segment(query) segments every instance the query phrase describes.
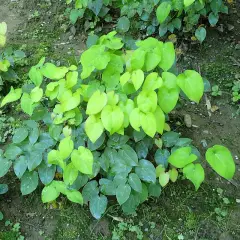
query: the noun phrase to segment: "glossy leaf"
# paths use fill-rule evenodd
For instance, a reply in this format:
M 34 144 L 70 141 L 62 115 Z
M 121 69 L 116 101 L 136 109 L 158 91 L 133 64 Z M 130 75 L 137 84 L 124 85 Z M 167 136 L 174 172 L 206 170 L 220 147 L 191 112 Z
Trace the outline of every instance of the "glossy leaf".
M 154 165 L 149 161 L 144 159 L 139 161 L 139 166 L 135 168 L 135 171 L 139 178 L 144 181 L 152 183 L 155 183 L 156 179 L 156 174 Z
M 202 77 L 201 78 L 200 74 L 193 70 L 186 70 L 184 73 L 180 74 L 177 78 L 177 83 L 178 85 L 181 89 L 187 96 L 189 99 L 198 103 L 203 95 L 204 91 L 204 85 Z
M 142 191 L 142 185 L 141 181 L 138 176 L 137 174 L 133 173 L 132 172 L 129 176 L 128 182 L 132 189 L 136 191 L 141 193 Z
M 236 169 L 234 161 L 230 152 L 226 147 L 220 145 L 216 145 L 211 148 L 208 149 L 206 153 L 206 159 L 207 161 L 214 170 L 221 176 L 227 179 L 232 179 L 234 175 Z
M 38 184 L 38 175 L 36 171 L 32 171 L 34 172 L 25 172 L 21 179 L 21 191 L 22 195 L 27 195 L 31 193 L 37 188 Z
M 2 107 L 9 103 L 16 101 L 21 98 L 22 93 L 22 89 L 18 88 L 19 89 L 14 89 L 12 86 L 11 89 L 9 93 L 4 97 L 1 103 L 1 107 Z
M 75 167 L 81 172 L 85 174 L 92 174 L 93 172 L 93 156 L 90 150 L 84 147 L 81 146 L 77 149 L 79 150 L 73 150 L 71 157 L 71 160 Z
M 106 210 L 108 201 L 106 196 L 102 195 L 101 196 L 97 196 L 93 197 L 90 201 L 90 211 L 94 218 L 99 219 L 100 219 L 102 215 L 103 215 Z
M 116 192 L 116 194 L 117 200 L 119 204 L 120 205 L 121 205 L 127 201 L 130 195 L 131 191 L 131 187 L 127 184 L 121 184 L 117 187 Z
M 191 147 L 183 147 L 176 150 L 176 151 L 172 153 L 168 159 L 168 162 L 174 166 L 174 167 L 178 168 L 182 168 L 189 164 L 193 162 L 197 159 L 197 156 L 191 153 Z
M 183 168 L 183 173 L 185 177 L 191 181 L 194 185 L 196 190 L 198 190 L 202 182 L 204 181 L 205 175 L 203 167 L 202 168 L 201 164 L 195 164 L 191 163 Z
M 97 114 L 97 113 L 101 112 L 103 108 L 104 108 L 107 103 L 107 97 L 106 93 L 102 92 L 101 93 L 98 89 L 91 97 L 88 102 L 87 107 L 86 114 L 91 115 Z
M 41 198 L 43 203 L 51 202 L 58 198 L 59 194 L 60 196 L 60 192 L 58 192 L 54 186 L 50 185 L 49 186 L 45 186 L 42 191 L 42 195 Z
M 171 4 L 168 2 L 162 2 L 157 9 L 156 13 L 158 21 L 160 22 L 158 23 L 163 23 L 168 16 L 171 10 Z

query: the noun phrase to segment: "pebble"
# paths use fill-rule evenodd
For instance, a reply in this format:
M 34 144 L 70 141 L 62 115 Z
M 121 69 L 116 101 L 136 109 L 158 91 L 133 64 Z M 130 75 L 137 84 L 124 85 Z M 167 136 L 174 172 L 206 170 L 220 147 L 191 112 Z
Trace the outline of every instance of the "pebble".
M 189 114 L 185 114 L 184 117 L 184 122 L 185 124 L 188 128 L 192 127 L 192 120 L 190 115 Z

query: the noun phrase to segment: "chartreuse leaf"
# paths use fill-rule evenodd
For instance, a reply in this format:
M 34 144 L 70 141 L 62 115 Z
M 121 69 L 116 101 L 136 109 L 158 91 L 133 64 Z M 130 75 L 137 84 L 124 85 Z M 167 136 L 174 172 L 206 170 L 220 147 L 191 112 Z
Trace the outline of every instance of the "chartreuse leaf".
M 120 78 L 120 83 L 123 87 L 131 78 L 131 76 L 130 72 L 125 72 Z
M 116 105 L 119 101 L 119 96 L 117 93 L 116 95 L 114 91 L 111 91 L 107 93 L 107 101 L 108 105 Z
M 175 53 L 174 46 L 172 42 L 168 42 L 163 44 L 161 60 L 159 64 L 159 68 L 160 66 L 164 71 L 168 71 L 171 68 L 175 61 Z
M 1 35 L 0 33 L 0 47 L 4 47 L 4 46 L 6 43 L 6 36 L 5 35 Z
M 192 152 L 191 147 L 182 147 L 173 152 L 168 159 L 168 162 L 174 166 L 174 167 L 178 168 L 182 168 L 189 164 L 193 162 L 197 159 L 197 156 L 191 153 Z
M 146 51 L 145 51 L 140 48 L 136 50 L 135 50 L 132 55 L 131 58 L 130 62 L 131 66 L 132 71 L 133 70 L 142 69 L 142 68 L 144 65 L 145 61 Z
M 51 79 L 52 80 L 59 80 L 65 77 L 66 73 L 68 72 L 68 68 L 66 67 L 58 67 L 51 63 L 45 63 L 41 69 L 41 73 L 47 78 Z
M 142 184 L 140 179 L 136 173 L 132 173 L 129 175 L 128 182 L 132 189 L 136 191 L 141 193 L 142 191 Z
M 100 118 L 94 115 L 92 115 L 88 117 L 85 123 L 85 130 L 87 135 L 93 144 L 94 143 L 97 141 L 97 140 L 102 134 L 104 130 L 104 128 L 102 122 Z
M 12 86 L 11 89 L 9 93 L 4 97 L 1 103 L 1 107 L 2 107 L 7 104 L 12 102 L 16 101 L 21 98 L 22 93 L 22 89 L 18 88 L 19 89 L 14 89 Z
M 126 100 L 128 101 L 122 102 L 122 100 L 119 104 L 119 106 L 122 110 L 124 114 L 124 128 L 127 128 L 129 125 L 130 118 L 130 114 L 131 114 L 134 108 L 134 104 L 133 100 L 129 99 Z
M 146 52 L 145 57 L 144 66 L 144 70 L 149 71 L 151 71 L 156 68 L 159 63 L 161 59 L 163 42 L 158 41 L 157 39 L 153 38 L 150 37 L 142 41 L 137 42 L 136 45 L 142 50 Z
M 156 131 L 161 134 L 163 133 L 165 122 L 165 116 L 162 110 L 158 105 L 155 112 L 154 112 L 156 123 Z
M 130 188 L 129 184 L 125 184 L 123 183 L 119 185 L 116 190 L 116 194 L 117 200 L 119 204 L 120 205 L 121 205 L 127 201 L 130 195 L 131 191 L 131 186 Z
M 156 110 L 157 104 L 157 95 L 155 91 L 141 91 L 137 97 L 137 101 L 138 107 L 141 111 L 145 113 L 154 112 Z
M 62 161 L 64 160 L 61 155 L 59 151 L 55 150 L 53 150 L 49 152 L 48 155 L 48 162 L 49 164 L 60 165 L 62 169 L 65 169 L 66 163 Z
M 39 69 L 35 66 L 31 67 L 31 68 L 28 75 L 29 75 L 30 80 L 37 86 L 40 86 L 43 80 L 43 76 L 40 69 Z
M 170 177 L 169 173 L 167 172 L 161 172 L 159 175 L 159 184 L 163 187 L 164 187 L 169 183 Z
M 67 198 L 72 202 L 77 203 L 83 205 L 83 199 L 82 195 L 79 191 L 75 190 L 68 190 L 66 193 Z
M 168 2 L 162 2 L 157 9 L 156 13 L 158 21 L 160 22 L 158 23 L 163 23 L 168 16 L 171 10 L 171 4 Z
M 37 188 L 38 184 L 38 175 L 36 171 L 30 172 L 26 171 L 28 172 L 25 172 L 21 179 L 21 191 L 22 195 L 27 195 L 31 193 Z
M 194 3 L 196 1 L 194 0 L 184 0 L 184 6 L 187 7 Z
M 61 100 L 61 110 L 64 112 L 69 111 L 75 108 L 79 105 L 81 101 L 80 96 L 78 93 L 78 92 L 73 93 L 75 94 L 70 94 L 67 98 L 67 96 L 66 94 L 66 98 L 62 99 Z
M 150 112 L 146 113 L 142 113 L 140 119 L 141 126 L 144 132 L 149 136 L 153 138 L 157 130 L 157 126 L 156 119 L 154 114 Z
M 178 88 L 177 83 L 177 78 L 173 73 L 167 72 L 163 72 L 162 74 L 163 86 L 170 90 L 171 89 L 176 89 Z
M 143 71 L 139 69 L 140 70 L 136 70 L 132 72 L 131 79 L 133 83 L 134 87 L 136 91 L 142 86 L 144 79 L 144 73 Z
M 141 114 L 142 114 L 139 108 L 135 108 L 131 113 L 130 116 L 130 120 L 129 118 L 131 126 L 137 131 L 140 131 L 141 121 Z
M 124 120 L 124 114 L 120 107 L 118 106 L 114 106 L 108 105 L 104 107 L 101 113 L 101 118 L 104 128 L 110 132 L 112 134 L 120 130 L 123 124 Z
M 165 87 L 161 87 L 158 92 L 158 103 L 161 109 L 166 113 L 168 113 L 172 111 L 175 107 L 179 98 L 179 90 L 176 88 L 168 89 Z
M 230 152 L 226 147 L 220 145 L 216 145 L 211 148 L 208 149 L 206 153 L 206 159 L 207 161 L 214 170 L 221 176 L 226 179 L 232 179 L 234 175 L 236 169 L 234 161 Z
M 203 167 L 202 168 L 201 164 L 196 164 L 190 163 L 192 164 L 189 164 L 183 168 L 183 173 L 185 177 L 191 181 L 194 185 L 196 190 L 198 190 L 198 189 L 203 181 L 204 181 L 205 175 Z
M 178 177 L 178 173 L 177 169 L 173 168 L 169 170 L 169 173 L 170 179 L 172 182 L 176 182 L 176 181 Z
M 90 211 L 94 218 L 99 219 L 100 219 L 102 215 L 103 215 L 106 210 L 108 201 L 106 196 L 103 195 L 99 196 L 97 195 L 93 197 L 90 201 Z
M 105 69 L 110 60 L 110 54 L 107 52 L 105 52 L 105 46 L 101 45 L 94 45 L 91 47 L 82 54 L 81 57 L 80 61 L 83 67 L 83 70 L 81 74 L 82 79 L 84 79 L 90 76 L 94 69 L 101 70 Z
M 68 164 L 64 170 L 63 174 L 63 178 L 66 185 L 72 185 L 74 183 L 78 176 L 78 171 L 75 166 L 74 166 L 72 162 Z
M 40 101 L 43 95 L 43 90 L 41 88 L 37 87 L 36 87 L 31 91 L 30 96 L 30 97 L 33 103 L 36 103 Z
M 59 152 L 62 159 L 65 159 L 69 157 L 73 150 L 74 146 L 74 144 L 72 140 L 71 141 L 71 136 L 67 137 L 60 141 L 59 148 Z
M 143 90 L 148 91 L 153 91 L 161 87 L 163 82 L 162 83 L 162 79 L 163 78 L 159 77 L 158 73 L 154 72 L 153 72 L 149 74 L 146 78 L 144 82 L 143 89 Z
M 31 116 L 33 112 L 34 108 L 32 100 L 29 94 L 27 93 L 23 93 L 21 100 L 21 108 L 23 111 L 24 112 Z
M 87 107 L 86 114 L 91 115 L 96 114 L 102 111 L 102 110 L 105 106 L 107 103 L 107 94 L 98 90 L 90 97 L 90 98 L 88 102 Z
M 180 74 L 177 78 L 177 83 L 178 85 L 181 89 L 187 96 L 189 99 L 198 103 L 203 95 L 204 91 L 204 85 L 203 80 L 200 74 L 193 70 L 187 70 L 183 72 L 185 73 Z
M 84 147 L 81 146 L 77 149 L 79 150 L 73 150 L 71 157 L 71 160 L 75 167 L 81 172 L 85 174 L 92 174 L 93 172 L 93 156 L 90 150 Z
M 60 194 L 53 185 L 48 185 L 50 186 L 46 186 L 43 188 L 41 198 L 43 203 L 51 202 L 57 199 Z
M 76 71 L 70 71 L 72 72 L 68 72 L 66 75 L 66 86 L 67 88 L 71 88 L 75 86 L 77 84 L 78 78 L 78 72 Z

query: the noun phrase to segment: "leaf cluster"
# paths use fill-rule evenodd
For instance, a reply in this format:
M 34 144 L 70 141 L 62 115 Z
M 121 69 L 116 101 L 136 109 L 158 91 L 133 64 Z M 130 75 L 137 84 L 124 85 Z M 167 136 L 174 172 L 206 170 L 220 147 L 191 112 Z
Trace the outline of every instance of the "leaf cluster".
M 157 197 L 161 194 L 161 188 L 166 186 L 170 180 L 174 183 L 178 178 L 179 171 L 192 182 L 197 190 L 204 179 L 204 169 L 199 162 L 199 152 L 191 145 L 191 139 L 181 138 L 178 133 L 172 132 L 167 122 L 168 115 L 175 107 L 182 92 L 191 100 L 198 103 L 203 95 L 204 85 L 201 75 L 192 69 L 176 75 L 170 71 L 175 62 L 175 51 L 172 43 L 164 43 L 153 38 L 137 42 L 137 49 L 133 51 L 124 51 L 121 38 L 116 37 L 116 31 L 100 37 L 97 43 L 81 54 L 79 66 L 57 66 L 52 63 L 46 62 L 43 57 L 38 64 L 30 69 L 29 77 L 32 82 L 31 86 L 16 89 L 12 88 L 8 95 L 4 97 L 1 103 L 1 108 L 10 103 L 19 100 L 23 112 L 29 115 L 30 119 L 25 121 L 23 126 L 15 131 L 12 142 L 0 156 L 0 177 L 4 176 L 12 165 L 15 173 L 21 182 L 21 191 L 23 195 L 33 192 L 37 187 L 40 179 L 45 186 L 42 191 L 42 202 L 51 202 L 55 200 L 63 193 L 70 201 L 80 204 L 88 204 L 93 217 L 99 219 L 106 210 L 108 202 L 108 196 L 115 196 L 123 211 L 127 213 L 134 213 L 138 206 L 152 196 Z M 215 171 L 221 176 L 228 179 L 233 177 L 235 170 L 235 165 L 229 150 L 222 146 L 217 145 L 206 152 L 206 159 Z
M 86 30 L 90 29 L 94 29 L 99 21 L 103 21 L 110 23 L 117 21 L 116 28 L 118 32 L 123 33 L 130 31 L 142 32 L 147 36 L 157 34 L 162 37 L 168 33 L 168 32 L 173 33 L 176 31 L 191 32 L 195 31 L 195 37 L 201 42 L 206 38 L 206 29 L 200 25 L 201 19 L 203 18 L 207 18 L 210 25 L 215 26 L 219 19 L 219 14 L 224 13 L 228 13 L 228 9 L 223 0 L 161 0 L 145 0 L 141 1 L 129 0 L 119 0 L 115 1 L 109 0 L 66 0 L 67 4 L 73 3 L 73 8 L 70 12 L 70 19 L 72 24 L 76 23 L 78 19 L 83 19 L 85 23 L 84 24 Z M 117 14 L 119 16 L 117 20 L 113 16 Z

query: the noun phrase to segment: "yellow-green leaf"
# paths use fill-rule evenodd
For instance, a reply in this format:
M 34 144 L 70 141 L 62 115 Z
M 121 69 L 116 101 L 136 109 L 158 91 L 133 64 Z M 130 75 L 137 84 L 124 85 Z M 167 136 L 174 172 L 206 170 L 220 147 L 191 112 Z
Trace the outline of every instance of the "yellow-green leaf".
M 189 99 L 198 103 L 203 95 L 204 89 L 204 85 L 203 80 L 200 74 L 193 70 L 187 70 L 183 72 L 185 73 L 180 74 L 177 78 L 177 83 L 178 85 L 181 89 L 187 96 Z
M 78 171 L 75 166 L 74 166 L 72 162 L 68 164 L 64 170 L 63 174 L 63 178 L 66 185 L 72 185 L 74 183 L 78 176 Z
M 159 64 L 159 65 L 164 71 L 168 71 L 171 68 L 175 61 L 175 53 L 174 46 L 172 42 L 166 42 L 168 43 L 164 43 L 162 50 L 162 55 L 161 60 Z
M 12 86 L 11 89 L 9 93 L 4 97 L 1 103 L 1 107 L 2 107 L 7 104 L 12 102 L 16 101 L 21 98 L 22 93 L 22 89 L 20 88 L 16 89 L 15 90 Z
M 204 181 L 205 175 L 203 167 L 202 168 L 201 164 L 195 164 L 191 163 L 183 168 L 183 173 L 185 177 L 191 181 L 194 185 L 196 190 L 198 190 L 198 189 L 203 181 Z
M 73 150 L 74 146 L 74 144 L 72 140 L 71 141 L 71 136 L 67 137 L 60 141 L 59 148 L 59 152 L 62 159 L 65 159 L 69 157 Z
M 120 107 L 118 106 L 114 106 L 108 105 L 104 107 L 101 113 L 101 118 L 104 128 L 110 132 L 112 134 L 116 132 L 121 129 L 122 126 L 124 121 L 124 114 Z
M 159 106 L 157 106 L 156 111 L 154 113 L 156 121 L 156 131 L 161 134 L 163 133 L 165 122 L 165 116 L 162 110 Z
M 133 83 L 134 87 L 136 91 L 142 86 L 144 79 L 144 72 L 142 70 L 138 69 L 138 70 L 133 71 L 131 77 L 131 79 Z
M 102 109 L 106 106 L 107 102 L 107 94 L 98 90 L 97 91 L 93 93 L 93 94 L 90 98 L 88 102 L 87 107 L 86 114 L 91 115 L 96 114 L 102 111 Z
M 30 96 L 30 97 L 33 103 L 36 103 L 40 101 L 43 95 L 43 90 L 41 88 L 37 87 L 36 87 L 31 91 Z
M 228 180 L 233 178 L 236 168 L 235 164 L 230 151 L 225 147 L 220 145 L 216 145 L 211 148 L 208 149 L 206 153 L 206 159 L 207 161 L 214 170 L 221 176 Z
M 104 130 L 104 128 L 102 122 L 100 118 L 94 115 L 90 115 L 86 121 L 85 124 L 85 130 L 87 135 L 93 144 L 94 143 L 97 141 L 97 140 L 102 134 Z
M 182 147 L 173 152 L 168 159 L 168 162 L 174 166 L 174 167 L 178 168 L 182 168 L 189 164 L 193 162 L 197 159 L 197 157 L 196 155 L 191 153 L 192 151 L 191 147 Z
M 156 119 L 154 114 L 150 112 L 146 113 L 142 113 L 140 119 L 141 125 L 143 129 L 146 134 L 153 138 L 156 132 L 157 128 L 157 126 Z
M 79 150 L 73 150 L 71 157 L 71 160 L 75 167 L 81 172 L 85 174 L 92 174 L 93 172 L 93 156 L 90 150 L 84 147 L 81 146 L 77 149 Z

